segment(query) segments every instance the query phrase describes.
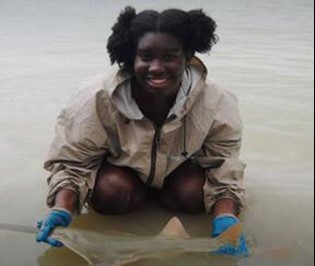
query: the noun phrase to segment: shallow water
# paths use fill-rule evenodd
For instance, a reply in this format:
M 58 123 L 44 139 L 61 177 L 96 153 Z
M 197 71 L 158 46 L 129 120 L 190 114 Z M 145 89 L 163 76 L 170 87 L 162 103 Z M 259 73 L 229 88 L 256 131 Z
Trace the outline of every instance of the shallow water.
M 136 0 L 131 1 L 71 0 L 66 1 L 14 0 L 8 1 L 0 0 L 0 152 L 1 158 L 0 223 L 19 224 L 32 226 L 43 213 L 46 188 L 45 179 L 47 173 L 43 171 L 42 164 L 52 138 L 56 116 L 74 92 L 77 84 L 90 76 L 106 71 L 109 65 L 106 49 L 106 40 L 118 12 L 128 3 L 139 9 L 177 7 L 186 9 L 203 8 L 217 21 L 220 41 L 209 55 L 202 56 L 208 66 L 212 79 L 238 95 L 244 124 L 244 136 L 242 159 L 247 163 L 246 182 L 248 190 L 248 204 L 243 218 L 246 231 L 253 244 L 265 256 L 255 255 L 248 259 L 239 261 L 208 256 L 197 256 L 190 254 L 173 258 L 164 258 L 139 262 L 133 265 L 307 265 L 314 265 L 314 202 L 314 111 L 314 3 L 310 0 L 264 0 L 260 1 L 246 0 L 172 1 L 157 0 L 153 2 Z M 32 235 L 16 232 L 0 231 L 0 265 L 54 265 L 57 259 L 59 265 L 69 265 L 70 260 L 76 265 L 87 265 L 75 255 L 64 249 L 56 250 L 34 243 Z M 170 214 L 159 210 L 149 210 L 125 217 L 100 217 L 94 214 L 83 216 L 76 221 L 77 227 L 88 228 L 92 223 L 95 228 L 107 228 L 144 235 L 158 232 Z M 209 217 L 182 217 L 187 228 L 195 236 L 208 234 Z

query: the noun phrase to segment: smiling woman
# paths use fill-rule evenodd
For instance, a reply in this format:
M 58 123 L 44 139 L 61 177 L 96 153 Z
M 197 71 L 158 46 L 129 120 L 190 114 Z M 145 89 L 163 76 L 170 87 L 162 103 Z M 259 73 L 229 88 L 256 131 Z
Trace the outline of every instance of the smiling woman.
M 182 45 L 178 40 L 171 35 L 162 33 L 147 33 L 139 40 L 134 64 L 135 81 L 139 83 L 139 89 L 158 90 L 163 95 L 169 95 L 176 96 L 179 89 L 186 66 L 188 60 L 184 53 Z
M 57 134 L 44 167 L 51 172 L 47 202 L 52 209 L 41 224 L 36 240 L 56 246 L 63 244 L 49 236 L 56 226 L 68 226 L 72 221 L 72 213 L 81 211 L 85 203 L 101 214 L 124 214 L 134 211 L 150 198 L 157 200 L 163 207 L 177 213 L 199 214 L 205 212 L 213 216 L 211 237 L 218 237 L 231 228 L 241 226 L 237 216 L 243 207 L 244 195 L 243 178 L 244 164 L 239 160 L 242 126 L 235 96 L 207 79 L 207 67 L 195 56 L 196 52 L 209 52 L 218 39 L 215 33 L 216 23 L 201 10 L 186 11 L 175 9 L 169 9 L 162 12 L 147 10 L 137 13 L 132 7 L 126 7 L 115 24 L 107 46 L 111 62 L 118 64 L 109 75 L 104 76 L 88 85 L 59 116 L 57 127 Z M 220 254 L 243 256 L 248 254 L 245 238 L 241 233 L 235 242 L 239 244 L 234 248 L 220 246 Z
M 165 120 L 180 88 L 185 69 L 189 59 L 185 56 L 182 44 L 175 38 L 172 35 L 163 33 L 146 33 L 143 37 L 139 39 L 134 62 L 134 76 L 133 80 L 132 93 L 140 109 L 145 116 L 160 126 Z M 155 109 L 151 107 L 155 105 Z
M 153 10 L 146 10 L 136 14 L 135 10 L 130 7 L 126 7 L 119 17 L 117 22 L 113 28 L 113 33 L 110 37 L 107 46 L 112 64 L 116 62 L 120 65 L 122 70 L 128 72 L 135 77 L 132 80 L 132 94 L 143 114 L 156 124 L 162 125 L 175 101 L 186 69 L 195 52 L 208 52 L 217 41 L 217 37 L 215 33 L 216 24 L 211 17 L 207 16 L 200 10 L 194 10 L 187 12 L 176 9 L 169 9 L 160 13 Z

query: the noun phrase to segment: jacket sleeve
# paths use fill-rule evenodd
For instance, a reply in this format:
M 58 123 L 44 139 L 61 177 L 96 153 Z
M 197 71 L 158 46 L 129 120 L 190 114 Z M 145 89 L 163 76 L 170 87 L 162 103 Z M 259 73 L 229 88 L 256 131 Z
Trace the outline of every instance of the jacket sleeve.
M 100 121 L 97 111 L 96 104 L 96 97 L 94 96 L 87 100 L 84 95 L 82 100 L 78 99 L 74 100 L 68 107 L 62 111 L 57 120 L 56 130 L 56 134 L 50 149 L 47 159 L 44 164 L 44 168 L 52 173 L 48 178 L 48 187 L 47 204 L 50 208 L 54 205 L 57 192 L 62 188 L 66 188 L 74 191 L 77 195 L 79 199 L 79 205 L 77 211 L 80 212 L 87 199 L 88 193 L 93 187 L 98 170 L 108 150 L 107 143 L 108 139 Z
M 236 204 L 238 213 L 239 213 L 244 205 L 244 197 L 245 191 L 243 183 L 244 170 L 245 166 L 239 159 L 239 155 L 241 146 L 242 132 L 242 124 L 237 104 L 237 100 L 235 96 L 227 92 L 224 92 L 215 110 L 214 121 L 209 131 L 202 148 L 195 157 L 200 165 L 205 169 L 206 177 L 206 181 L 204 187 L 204 202 L 207 213 L 211 213 L 216 201 L 223 198 L 233 199 Z

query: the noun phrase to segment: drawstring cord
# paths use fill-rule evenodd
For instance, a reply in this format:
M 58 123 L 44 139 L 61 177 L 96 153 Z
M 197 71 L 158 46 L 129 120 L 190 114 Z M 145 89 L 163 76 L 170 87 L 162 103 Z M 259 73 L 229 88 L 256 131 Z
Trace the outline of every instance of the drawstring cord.
M 183 143 L 183 149 L 182 156 L 186 159 L 188 158 L 187 145 L 187 124 L 186 115 L 184 115 L 183 120 L 183 128 L 184 132 Z M 186 96 L 187 98 L 191 90 L 192 86 L 192 82 L 191 73 L 189 69 L 189 64 L 187 64 L 186 69 L 187 78 L 189 83 L 188 84 L 188 89 L 185 94 Z
M 186 141 L 187 141 L 186 138 L 187 129 L 186 126 L 186 116 L 184 116 L 183 127 L 184 131 L 183 144 L 183 149 L 182 156 L 184 156 L 187 160 L 188 154 L 186 144 L 187 144 Z

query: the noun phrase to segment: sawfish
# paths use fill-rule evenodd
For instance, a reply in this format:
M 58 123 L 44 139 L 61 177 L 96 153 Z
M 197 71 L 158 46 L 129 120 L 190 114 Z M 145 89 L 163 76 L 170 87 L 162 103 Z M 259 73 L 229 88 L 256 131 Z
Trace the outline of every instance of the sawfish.
M 57 227 L 54 231 L 52 236 L 62 242 L 64 246 L 73 251 L 87 261 L 90 265 L 107 266 L 121 266 L 144 259 L 175 256 L 185 253 L 209 253 L 214 252 L 223 245 L 229 244 L 237 247 L 239 237 L 242 233 L 242 228 L 241 224 L 237 224 L 224 232 L 218 238 L 202 237 L 190 237 L 183 225 L 177 217 L 172 217 L 160 233 L 154 236 L 141 236 L 119 232 L 109 232 L 103 233 L 70 227 L 66 228 Z M 255 255 L 272 258 L 281 257 L 287 257 L 292 255 L 292 249 L 284 248 L 256 252 L 252 247 L 250 256 L 255 252 Z M 0 230 L 5 230 L 17 232 L 36 234 L 37 229 L 32 227 L 19 225 L 0 224 Z
M 183 253 L 190 252 L 209 253 L 216 250 L 224 244 L 238 245 L 237 241 L 242 231 L 240 223 L 225 232 L 218 238 L 202 237 L 190 237 L 177 217 L 173 217 L 159 234 L 155 236 L 135 236 L 129 235 L 123 236 L 120 234 L 104 234 L 77 229 L 63 228 L 59 228 L 54 231 L 53 237 L 59 240 L 67 247 L 85 259 L 90 265 L 116 266 L 120 266 L 143 259 L 152 258 L 157 258 L 161 256 L 176 255 Z

